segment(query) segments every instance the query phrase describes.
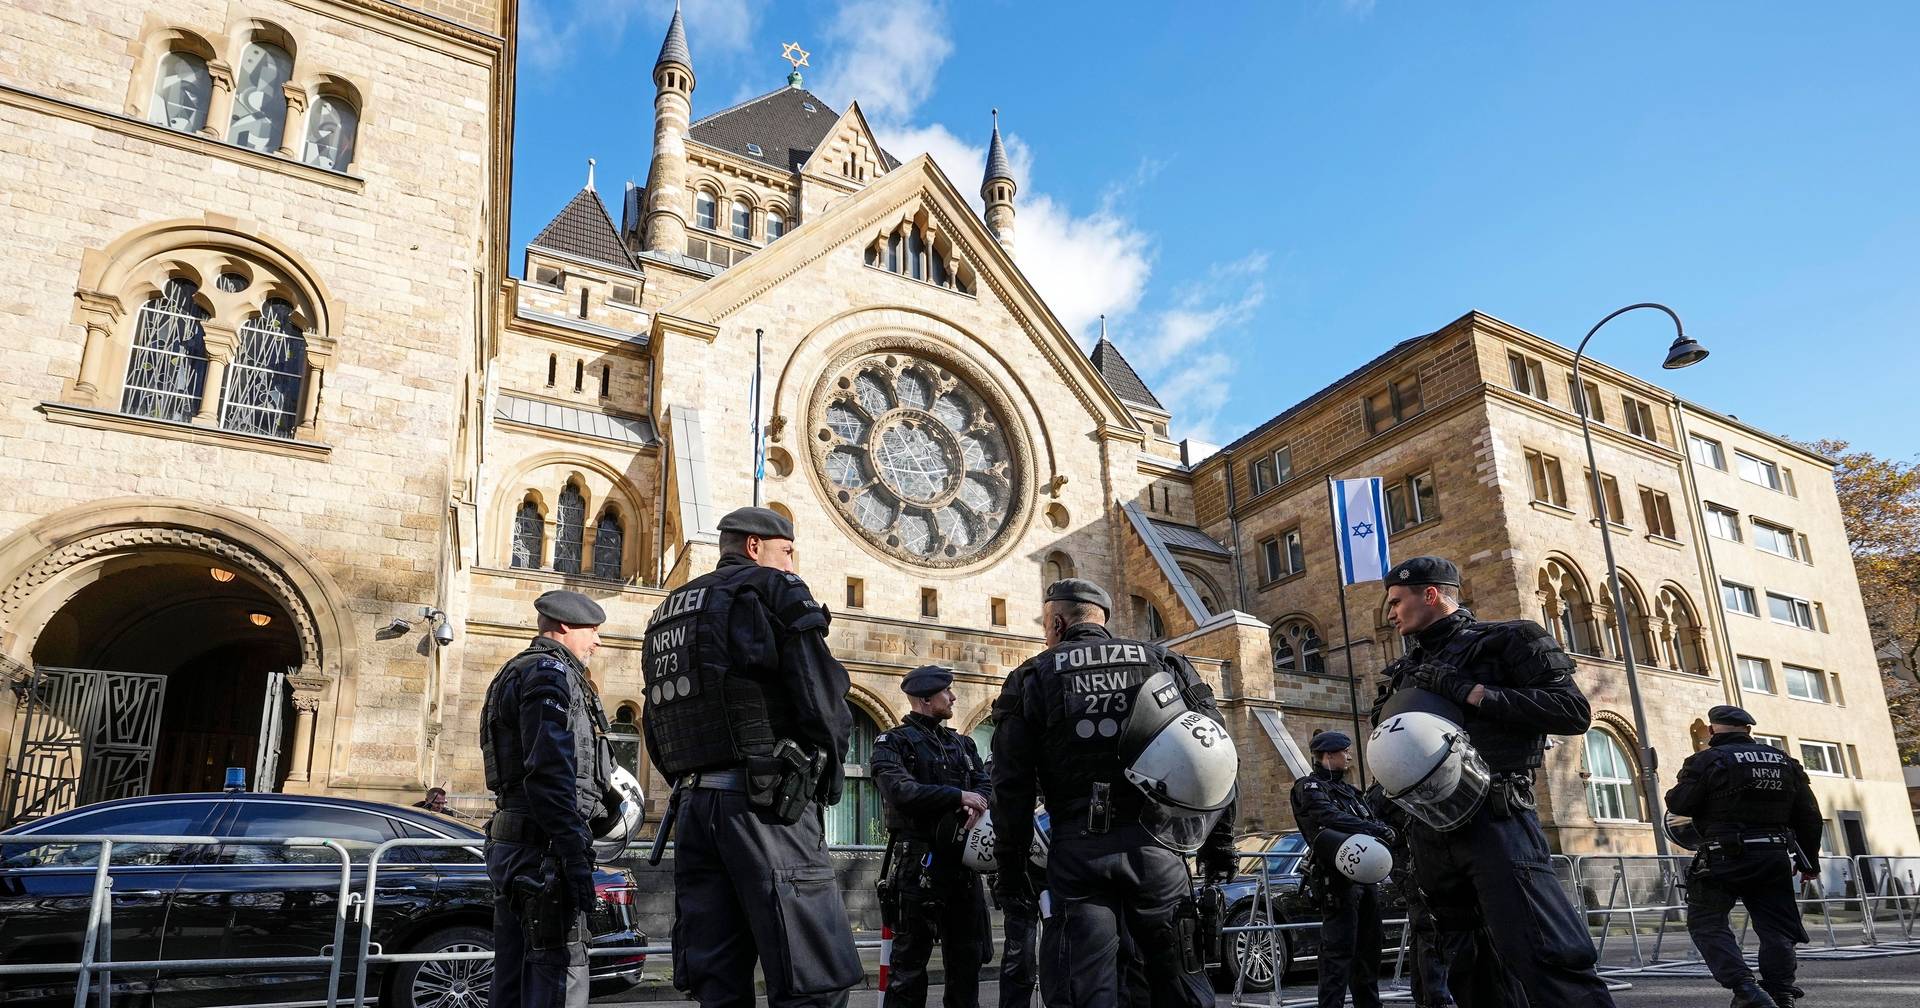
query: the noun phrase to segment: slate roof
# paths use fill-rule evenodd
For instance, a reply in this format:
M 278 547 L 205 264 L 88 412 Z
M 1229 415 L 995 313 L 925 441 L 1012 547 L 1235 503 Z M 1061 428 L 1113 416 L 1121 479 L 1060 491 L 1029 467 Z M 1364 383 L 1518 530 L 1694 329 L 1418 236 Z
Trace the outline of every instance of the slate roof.
M 685 35 L 680 9 L 677 4 L 655 65 L 656 69 L 663 64 L 677 63 L 691 70 L 692 62 Z
M 1165 411 L 1164 407 L 1114 345 L 1103 336 L 1090 354 L 1092 364 L 1116 395 L 1123 400 Z
M 649 342 L 649 333 L 622 330 L 570 316 L 560 315 L 520 306 L 516 310 L 517 317 L 637 345 L 644 346 Z
M 1009 181 L 1014 181 L 998 127 L 996 116 L 993 128 L 982 186 L 984 190 L 993 180 L 1005 178 Z
M 1339 391 L 1356 378 L 1413 346 L 1445 330 L 1443 329 L 1404 340 L 1293 406 L 1274 416 L 1215 452 L 1219 454 L 1236 449 L 1292 418 L 1329 396 Z
M 708 147 L 725 151 L 789 172 L 797 172 L 824 140 L 841 114 L 805 88 L 785 87 L 699 119 L 690 125 L 689 138 Z M 884 149 L 880 152 L 889 172 L 901 163 Z M 762 153 L 756 155 L 748 150 L 748 143 L 757 144 Z
M 570 406 L 525 398 L 504 393 L 499 396 L 495 412 L 498 418 L 560 431 L 602 438 L 636 446 L 653 445 L 657 438 L 652 422 L 645 418 L 619 417 Z
M 1169 547 L 1211 554 L 1224 557 L 1230 555 L 1226 547 L 1213 539 L 1197 527 L 1155 519 L 1147 519 Z
M 639 272 L 640 267 L 621 240 L 605 206 L 593 190 L 583 187 L 536 236 L 530 244 L 592 261 L 607 263 L 629 271 Z

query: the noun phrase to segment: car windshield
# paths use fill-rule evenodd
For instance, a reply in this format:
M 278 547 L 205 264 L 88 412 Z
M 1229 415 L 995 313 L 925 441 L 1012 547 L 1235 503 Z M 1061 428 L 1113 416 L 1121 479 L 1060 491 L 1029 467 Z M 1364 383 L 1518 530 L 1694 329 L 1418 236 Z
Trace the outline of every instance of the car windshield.
M 80 811 L 42 821 L 20 831 L 20 834 L 174 836 L 195 834 L 202 829 L 219 801 L 203 800 L 176 800 L 172 801 L 142 801 Z M 98 864 L 100 847 L 95 844 L 15 844 L 12 836 L 0 848 L 0 862 L 11 868 L 73 867 Z M 110 860 L 114 866 L 150 866 L 180 864 L 187 849 L 184 845 L 128 842 L 115 844 Z
M 339 841 L 355 863 L 364 862 L 376 845 L 396 836 L 390 817 L 362 809 L 305 802 L 245 801 L 231 825 L 222 831 L 224 836 L 265 838 L 314 837 Z M 338 854 L 327 847 L 288 847 L 266 844 L 222 844 L 216 856 L 216 864 L 305 864 L 338 865 Z

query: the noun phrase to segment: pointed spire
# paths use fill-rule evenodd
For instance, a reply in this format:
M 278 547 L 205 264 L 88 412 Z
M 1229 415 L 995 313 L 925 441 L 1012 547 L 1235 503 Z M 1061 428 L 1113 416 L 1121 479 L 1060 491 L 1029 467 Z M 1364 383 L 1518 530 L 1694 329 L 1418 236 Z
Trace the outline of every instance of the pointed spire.
M 595 171 L 596 159 L 590 157 L 586 160 L 588 168 L 586 182 L 584 188 L 589 191 L 595 191 Z
M 691 58 L 685 34 L 679 3 L 677 3 L 655 65 L 655 69 L 668 64 L 678 64 L 691 71 Z
M 1119 398 L 1127 402 L 1163 411 L 1164 407 L 1113 343 L 1107 338 L 1104 314 L 1100 318 L 1100 337 L 1089 356 L 1095 369 Z
M 992 109 L 993 120 L 992 134 L 986 164 L 986 170 L 982 185 L 983 189 L 996 180 L 1004 179 L 1009 182 L 1014 181 L 998 127 L 997 108 Z

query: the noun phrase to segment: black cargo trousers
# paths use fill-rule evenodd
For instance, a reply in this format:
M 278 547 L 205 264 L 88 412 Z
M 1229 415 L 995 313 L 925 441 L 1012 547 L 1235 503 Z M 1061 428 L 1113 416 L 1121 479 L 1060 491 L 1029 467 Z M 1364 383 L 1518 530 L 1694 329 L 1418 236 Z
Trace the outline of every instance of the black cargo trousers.
M 1048 886 L 1058 935 L 1063 1001 L 1078 1008 L 1109 1008 L 1122 1002 L 1122 944 L 1131 938 L 1143 966 L 1146 1000 L 1157 1008 L 1211 1008 L 1216 1002 L 1204 966 L 1189 973 L 1179 923 L 1192 904 L 1192 880 L 1183 857 L 1160 846 L 1137 824 L 1113 827 L 1108 833 L 1087 833 L 1084 816 L 1070 818 L 1055 814 L 1048 866 Z M 1127 1001 L 1140 997 L 1128 979 Z
M 835 873 L 828 857 L 817 806 L 809 802 L 797 822 L 783 825 L 750 806 L 742 790 L 693 787 L 682 792 L 674 841 L 675 919 L 672 936 L 674 984 L 706 1008 L 751 1008 L 755 1003 L 754 964 L 759 960 L 770 1008 L 822 1008 L 841 1003 L 844 992 L 861 982 L 863 974 Z
M 1755 980 L 1730 925 L 1730 913 L 1736 901 L 1744 903 L 1759 941 L 1759 983 L 1769 994 L 1794 991 L 1797 966 L 1796 944 L 1809 941 L 1796 898 L 1795 869 L 1783 843 L 1770 845 L 1750 845 L 1740 854 L 1703 854 L 1696 857 L 1687 876 L 1687 923 L 1690 934 L 1715 980 L 1728 989 L 1738 989 Z
M 510 883 L 516 877 L 542 878 L 546 846 L 511 842 L 489 838 L 485 845 L 487 872 L 494 894 L 494 957 L 489 1004 L 494 1008 L 587 1008 L 590 969 L 585 942 L 586 926 L 584 914 L 579 914 L 565 947 L 551 950 L 532 950 L 524 923 L 509 901 Z

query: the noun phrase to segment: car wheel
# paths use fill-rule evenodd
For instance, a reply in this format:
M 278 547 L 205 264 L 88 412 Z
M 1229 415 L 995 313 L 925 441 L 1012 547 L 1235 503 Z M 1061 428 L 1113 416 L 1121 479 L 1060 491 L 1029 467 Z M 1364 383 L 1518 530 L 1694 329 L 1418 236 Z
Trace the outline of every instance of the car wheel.
M 488 1008 L 493 962 L 486 960 L 452 960 L 400 963 L 395 966 L 383 1004 L 387 1008 Z M 489 930 L 472 926 L 456 926 L 434 932 L 406 951 L 413 953 L 454 953 L 491 951 L 494 945 Z
M 1273 990 L 1276 973 L 1273 942 L 1279 941 L 1277 974 L 1284 975 L 1289 968 L 1291 952 L 1282 932 L 1242 932 L 1231 934 L 1231 953 L 1214 974 L 1215 987 L 1224 992 L 1232 992 L 1237 982 L 1244 993 L 1263 993 Z M 1229 927 L 1257 926 L 1269 923 L 1266 911 L 1256 906 L 1248 905 L 1231 912 L 1225 925 Z

